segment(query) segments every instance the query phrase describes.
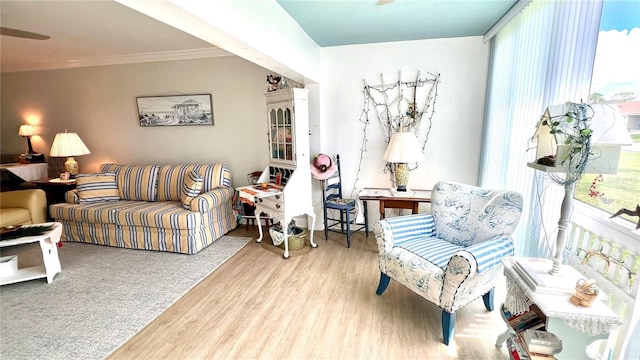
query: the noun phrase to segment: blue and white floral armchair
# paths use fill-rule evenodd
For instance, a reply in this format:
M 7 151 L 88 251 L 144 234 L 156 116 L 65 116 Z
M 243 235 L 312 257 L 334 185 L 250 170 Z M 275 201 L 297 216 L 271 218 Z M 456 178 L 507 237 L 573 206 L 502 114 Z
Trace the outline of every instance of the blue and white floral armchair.
M 442 331 L 444 344 L 448 345 L 453 335 L 456 311 L 481 296 L 488 311 L 493 310 L 493 296 L 495 283 L 502 270 L 501 258 L 513 255 L 514 245 L 511 236 L 519 221 L 522 209 L 522 196 L 517 192 L 490 190 L 458 183 L 441 181 L 434 186 L 432 194 L 432 214 L 420 214 L 394 217 L 378 221 L 373 227 L 379 251 L 380 282 L 376 293 L 381 296 L 392 278 L 419 295 L 442 308 Z

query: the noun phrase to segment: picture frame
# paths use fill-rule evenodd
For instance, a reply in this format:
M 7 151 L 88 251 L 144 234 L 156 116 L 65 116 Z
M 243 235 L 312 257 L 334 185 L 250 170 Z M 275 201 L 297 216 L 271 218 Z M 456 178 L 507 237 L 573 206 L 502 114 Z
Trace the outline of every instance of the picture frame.
M 142 96 L 136 98 L 137 104 L 139 125 L 142 127 L 159 126 L 210 126 L 214 125 L 212 98 L 212 94 L 186 94 L 180 95 Z

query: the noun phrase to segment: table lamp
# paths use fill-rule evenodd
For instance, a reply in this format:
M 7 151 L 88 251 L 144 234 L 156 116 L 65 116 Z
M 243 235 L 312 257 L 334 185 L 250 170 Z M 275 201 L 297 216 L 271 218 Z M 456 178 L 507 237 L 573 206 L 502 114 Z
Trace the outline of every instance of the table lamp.
M 404 132 L 400 131 L 393 134 L 388 146 L 382 158 L 387 162 L 395 164 L 395 182 L 397 187 L 397 191 L 407 191 L 407 186 L 409 178 L 409 171 L 407 163 L 424 160 L 424 155 L 415 135 L 411 132 Z
M 31 136 L 35 135 L 34 128 L 30 125 L 22 125 L 19 127 L 19 131 L 18 135 L 26 138 L 27 139 L 28 149 L 28 154 L 35 154 L 37 153 L 33 150 L 31 140 Z
M 58 133 L 55 137 L 50 152 L 50 156 L 55 157 L 67 157 L 65 164 L 65 170 L 72 176 L 78 175 L 78 163 L 75 161 L 74 156 L 78 156 L 90 154 L 89 150 L 80 138 L 76 133 L 69 133 L 65 131 L 65 133 Z

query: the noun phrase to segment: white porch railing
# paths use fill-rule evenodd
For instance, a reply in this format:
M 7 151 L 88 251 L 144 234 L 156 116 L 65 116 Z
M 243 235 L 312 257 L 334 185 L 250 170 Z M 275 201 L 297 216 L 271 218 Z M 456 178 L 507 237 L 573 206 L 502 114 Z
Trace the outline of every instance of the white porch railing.
M 583 274 L 588 279 L 595 279 L 599 288 L 608 296 L 608 305 L 623 320 L 623 326 L 612 333 L 608 344 L 601 344 L 596 348 L 592 349 L 596 358 L 605 359 L 628 359 L 632 355 L 626 352 L 630 341 L 640 341 L 632 338 L 632 334 L 637 327 L 640 316 L 640 305 L 637 300 L 639 288 L 638 274 L 640 266 L 640 231 L 627 222 L 621 219 L 610 219 L 608 215 L 582 203 L 574 201 L 574 209 L 571 219 L 571 227 L 565 248 L 564 255 L 565 262 L 571 265 Z

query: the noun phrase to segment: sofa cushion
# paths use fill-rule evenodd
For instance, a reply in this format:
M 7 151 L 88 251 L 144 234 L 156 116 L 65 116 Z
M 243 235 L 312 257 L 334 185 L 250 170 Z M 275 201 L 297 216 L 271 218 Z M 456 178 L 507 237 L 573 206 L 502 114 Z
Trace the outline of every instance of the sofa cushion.
M 116 175 L 116 181 L 118 188 L 120 198 L 124 200 L 153 201 L 157 201 L 157 189 L 156 185 L 158 177 L 158 172 L 159 166 L 155 165 L 130 165 L 104 164 L 100 167 L 102 172 L 114 172 Z
M 183 208 L 180 202 L 176 201 L 166 201 L 162 202 L 145 203 L 139 202 L 131 206 L 116 211 L 114 220 L 117 225 L 133 225 L 163 228 L 184 229 L 188 229 L 199 228 L 202 223 L 202 213 L 190 211 Z
M 203 178 L 203 183 L 201 192 L 205 193 L 220 187 L 231 187 L 231 174 L 228 168 L 221 164 L 209 164 L 205 165 L 165 165 L 160 167 L 158 174 L 158 201 L 181 201 L 181 189 L 185 176 L 195 169 Z
M 186 176 L 185 176 L 181 190 L 181 201 L 184 208 L 191 211 L 191 203 L 193 199 L 200 195 L 202 187 L 203 179 L 201 175 L 197 171 L 193 170 Z
M 79 222 L 102 223 L 121 225 L 181 229 L 191 229 L 198 228 L 202 225 L 203 213 L 190 211 L 183 208 L 180 202 L 176 201 L 154 202 L 122 201 L 87 204 L 55 204 L 50 206 L 51 216 L 55 219 Z
M 77 201 L 81 204 L 88 203 L 114 201 L 120 200 L 117 186 L 115 173 L 96 173 L 94 174 L 78 174 L 76 178 L 77 193 L 79 200 Z
M 112 224 L 116 223 L 115 216 L 117 212 L 125 208 L 142 203 L 138 201 L 127 201 L 121 200 L 114 202 L 109 202 L 82 204 L 54 204 L 49 207 L 49 210 L 52 218 L 58 220 L 66 220 L 79 222 L 100 223 Z

